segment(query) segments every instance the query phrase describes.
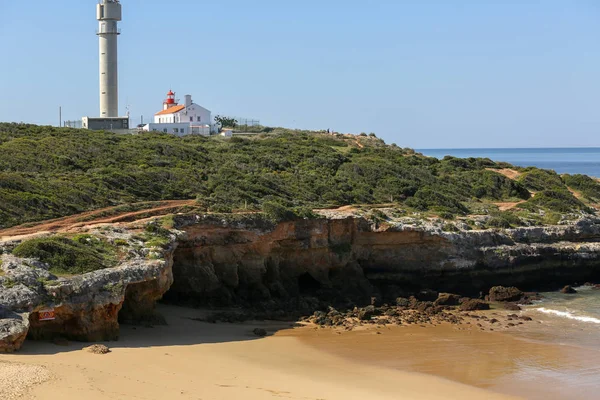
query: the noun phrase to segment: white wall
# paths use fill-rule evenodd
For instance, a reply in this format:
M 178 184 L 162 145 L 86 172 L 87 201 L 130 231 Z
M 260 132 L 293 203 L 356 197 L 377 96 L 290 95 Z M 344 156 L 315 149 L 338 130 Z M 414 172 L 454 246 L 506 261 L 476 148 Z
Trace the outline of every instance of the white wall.
M 151 123 L 146 125 L 142 129 L 145 131 L 157 131 L 172 134 L 177 136 L 181 136 L 185 135 L 190 134 L 190 123 Z
M 192 103 L 189 107 L 179 112 L 175 117 L 175 122 L 189 122 L 194 124 L 211 125 L 212 123 L 212 117 L 210 111 L 194 103 Z
M 144 126 L 141 130 L 148 131 L 157 131 L 172 134 L 178 136 L 182 136 L 192 134 L 196 134 L 200 135 L 209 136 L 211 132 L 211 125 L 197 124 L 191 125 L 188 121 L 188 123 L 151 123 Z

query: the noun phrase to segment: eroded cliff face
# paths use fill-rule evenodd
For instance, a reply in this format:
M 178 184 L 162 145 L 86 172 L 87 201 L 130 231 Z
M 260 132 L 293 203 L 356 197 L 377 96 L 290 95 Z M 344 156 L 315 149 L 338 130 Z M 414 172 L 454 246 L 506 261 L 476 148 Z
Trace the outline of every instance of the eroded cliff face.
M 145 257 L 136 253 L 116 267 L 101 270 L 77 276 L 58 278 L 48 271 L 49 266 L 34 259 L 22 259 L 6 254 L 1 256 L 0 293 L 0 352 L 18 351 L 26 337 L 32 339 L 49 339 L 60 338 L 79 341 L 102 341 L 119 339 L 119 322 L 159 322 L 160 318 L 155 315 L 154 310 L 156 303 L 173 284 L 172 263 L 172 254 L 177 243 L 173 242 L 164 249 L 156 249 Z M 54 320 L 44 320 L 40 319 L 40 312 L 47 309 L 54 310 Z
M 160 247 L 146 248 L 133 232 L 115 231 L 114 240 L 127 241 L 126 256 L 118 266 L 78 276 L 59 278 L 50 273 L 48 265 L 33 259 L 20 259 L 8 254 L 2 255 L 0 279 L 0 352 L 18 350 L 26 338 L 41 339 L 63 338 L 84 341 L 114 340 L 118 338 L 120 322 L 158 323 L 162 318 L 154 313 L 155 302 L 164 297 L 171 302 L 222 307 L 236 305 L 281 310 L 284 317 L 289 310 L 313 311 L 326 305 L 347 306 L 367 304 L 375 297 L 385 303 L 427 289 L 475 296 L 495 285 L 517 286 L 523 289 L 557 288 L 568 283 L 600 280 L 600 219 L 587 217 L 568 225 L 501 230 L 444 232 L 441 225 L 420 222 L 394 221 L 375 223 L 359 217 L 311 219 L 273 224 L 263 219 L 250 217 L 232 221 L 215 216 L 179 215 L 174 218 L 176 233 L 160 242 Z M 54 308 L 55 320 L 41 322 L 39 312 L 48 308 Z
M 516 285 L 525 289 L 542 289 L 576 281 L 599 280 L 600 274 L 600 220 L 587 218 L 570 225 L 560 226 L 478 231 L 443 232 L 439 227 L 388 222 L 380 226 L 359 218 L 304 220 L 280 223 L 274 227 L 233 225 L 206 217 L 182 218 L 178 219 L 179 229 L 184 231 L 174 255 L 174 285 L 167 295 L 168 300 L 205 305 L 221 305 L 274 304 L 303 296 L 315 296 L 321 299 L 352 302 L 368 302 L 373 295 L 387 301 L 425 288 L 474 295 L 495 285 Z

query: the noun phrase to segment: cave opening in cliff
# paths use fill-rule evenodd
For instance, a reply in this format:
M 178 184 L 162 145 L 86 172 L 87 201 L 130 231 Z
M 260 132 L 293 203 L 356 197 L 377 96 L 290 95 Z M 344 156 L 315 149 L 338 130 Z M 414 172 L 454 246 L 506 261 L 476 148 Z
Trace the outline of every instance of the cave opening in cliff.
M 164 317 L 155 311 L 156 300 L 159 296 L 160 290 L 156 281 L 152 281 L 130 284 L 126 287 L 125 296 L 122 306 L 118 314 L 118 321 L 120 324 L 135 325 L 161 325 L 165 324 Z
M 313 294 L 321 289 L 321 285 L 310 273 L 306 272 L 298 277 L 298 286 L 300 294 Z

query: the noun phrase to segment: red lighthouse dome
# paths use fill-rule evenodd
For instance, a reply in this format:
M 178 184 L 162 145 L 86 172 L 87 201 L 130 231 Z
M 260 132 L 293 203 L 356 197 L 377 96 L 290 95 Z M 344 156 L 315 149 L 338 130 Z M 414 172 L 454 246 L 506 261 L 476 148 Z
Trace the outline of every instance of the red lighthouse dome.
M 167 95 L 167 98 L 165 102 L 167 104 L 175 104 L 175 93 L 170 90 Z

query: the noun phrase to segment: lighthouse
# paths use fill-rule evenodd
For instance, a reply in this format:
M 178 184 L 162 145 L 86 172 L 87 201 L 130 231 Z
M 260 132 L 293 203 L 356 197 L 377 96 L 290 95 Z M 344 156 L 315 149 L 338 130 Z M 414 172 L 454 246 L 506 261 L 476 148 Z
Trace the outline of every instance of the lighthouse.
M 126 133 L 129 131 L 129 116 L 119 117 L 118 98 L 118 53 L 117 40 L 120 33 L 118 24 L 122 19 L 122 8 L 119 0 L 99 0 L 96 9 L 96 18 L 98 22 L 98 28 L 96 32 L 99 39 L 99 91 L 100 117 L 82 117 L 82 127 L 91 130 L 107 130 Z
M 120 33 L 118 26 L 118 22 L 122 20 L 122 10 L 119 0 L 101 0 L 97 7 L 97 19 L 99 23 L 97 34 L 99 38 L 99 71 L 100 93 L 100 117 L 118 117 L 118 47 L 117 40 Z
M 165 100 L 163 103 L 163 110 L 166 110 L 170 108 L 178 105 L 175 99 L 175 93 L 171 90 L 170 89 Z

